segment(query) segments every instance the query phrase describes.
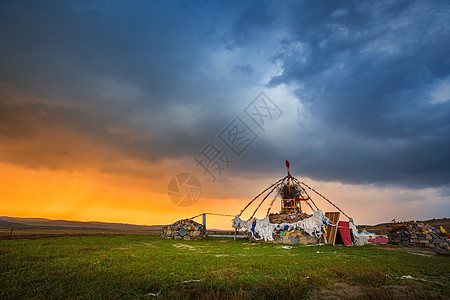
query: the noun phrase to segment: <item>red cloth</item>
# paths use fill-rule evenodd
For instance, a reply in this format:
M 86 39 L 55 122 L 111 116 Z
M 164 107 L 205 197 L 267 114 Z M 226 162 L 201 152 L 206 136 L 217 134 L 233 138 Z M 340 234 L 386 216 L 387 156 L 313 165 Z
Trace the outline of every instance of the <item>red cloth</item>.
M 339 221 L 338 226 L 339 226 L 338 228 L 342 238 L 344 246 L 352 246 L 353 244 L 351 237 L 351 233 L 349 227 L 349 222 L 343 221 Z
M 381 236 L 377 236 L 376 238 L 370 239 L 367 241 L 370 243 L 387 244 L 389 240 L 388 239 L 388 238 Z

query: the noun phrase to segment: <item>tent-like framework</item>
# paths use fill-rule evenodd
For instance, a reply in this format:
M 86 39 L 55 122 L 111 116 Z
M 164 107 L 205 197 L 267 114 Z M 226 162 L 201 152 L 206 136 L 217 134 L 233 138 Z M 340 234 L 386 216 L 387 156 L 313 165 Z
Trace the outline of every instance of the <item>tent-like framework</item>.
M 358 232 L 353 220 L 344 212 L 327 198 L 305 183 L 291 175 L 289 161 L 286 160 L 286 165 L 287 175 L 274 183 L 268 187 L 250 201 L 235 217 L 233 221 L 233 227 L 235 231 L 243 229 L 250 234 L 251 237 L 257 240 L 274 241 L 274 236 L 278 235 L 287 236 L 297 231 L 301 231 L 306 233 L 318 241 L 320 240 L 326 243 L 335 244 L 336 235 L 344 237 L 345 245 L 349 245 L 348 238 L 350 231 L 354 241 L 358 238 Z M 339 212 L 323 214 L 311 197 L 314 194 L 322 198 L 336 208 Z M 273 197 L 264 219 L 255 219 L 255 215 L 262 205 L 269 197 Z M 248 220 L 241 220 L 242 214 L 256 201 L 258 204 Z M 271 210 L 277 198 L 281 200 L 281 212 L 278 214 L 271 214 Z M 339 222 L 339 216 L 340 212 L 350 220 L 341 224 Z M 307 214 L 301 209 L 306 205 L 312 210 L 312 215 Z M 327 236 L 330 237 L 327 241 Z

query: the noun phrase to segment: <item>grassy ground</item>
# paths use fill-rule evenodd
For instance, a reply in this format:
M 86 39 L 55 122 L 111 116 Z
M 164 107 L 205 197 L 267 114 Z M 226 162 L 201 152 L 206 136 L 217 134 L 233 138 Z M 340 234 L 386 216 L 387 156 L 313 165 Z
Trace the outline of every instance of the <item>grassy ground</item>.
M 156 236 L 130 235 L 103 235 L 99 236 L 73 236 L 36 239 L 0 240 L 0 299 L 19 298 L 101 298 L 105 299 L 124 298 L 154 298 L 153 294 L 161 293 L 156 298 L 218 299 L 273 298 L 280 299 L 299 298 L 322 299 L 344 298 L 399 299 L 446 299 L 450 293 L 450 256 L 405 252 L 396 247 L 380 246 L 348 247 L 316 246 L 294 246 L 291 250 L 282 249 L 280 244 L 249 243 L 245 240 L 239 240 L 211 238 L 205 241 L 185 241 L 163 240 Z M 399 279 L 405 275 L 410 275 L 415 279 Z

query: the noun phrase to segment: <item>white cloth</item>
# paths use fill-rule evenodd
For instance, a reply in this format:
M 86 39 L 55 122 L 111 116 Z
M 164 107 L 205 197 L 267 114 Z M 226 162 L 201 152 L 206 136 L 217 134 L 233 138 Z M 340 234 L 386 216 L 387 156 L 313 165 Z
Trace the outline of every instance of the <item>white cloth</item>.
M 293 223 L 284 223 L 278 224 L 270 223 L 269 217 L 265 217 L 264 219 L 254 219 L 250 219 L 246 221 L 240 219 L 240 215 L 237 215 L 233 221 L 233 228 L 240 229 L 245 228 L 247 232 L 252 233 L 253 237 L 258 240 L 273 241 L 273 235 L 276 230 L 283 230 L 292 231 L 296 229 L 300 229 L 304 231 L 313 237 L 320 238 L 323 233 L 322 228 L 326 223 L 331 224 L 331 222 L 328 218 L 324 216 L 323 212 L 319 210 L 313 212 L 312 216 L 303 220 Z M 254 220 L 255 220 L 256 224 L 255 223 L 254 234 L 252 231 L 252 226 Z

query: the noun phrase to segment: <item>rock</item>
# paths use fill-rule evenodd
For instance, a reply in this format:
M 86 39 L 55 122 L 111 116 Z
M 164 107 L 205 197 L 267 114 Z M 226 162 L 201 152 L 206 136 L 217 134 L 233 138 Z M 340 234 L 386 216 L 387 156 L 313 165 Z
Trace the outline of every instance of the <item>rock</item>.
M 177 221 L 170 225 L 165 225 L 162 229 L 161 238 L 171 239 L 175 239 L 177 240 L 181 239 L 190 240 L 194 237 L 197 239 L 201 239 L 206 238 L 206 231 L 203 225 L 194 221 L 190 219 L 183 219 Z
M 300 244 L 314 244 L 318 243 L 318 239 L 309 235 L 305 233 L 306 234 L 298 234 L 298 239 Z
M 440 232 L 440 230 L 435 230 L 432 226 L 412 221 L 410 222 L 403 222 L 401 227 L 392 227 L 393 231 L 388 234 L 389 243 L 407 246 L 414 246 L 445 249 L 450 248 L 450 245 L 447 241 L 445 237 Z
M 295 235 L 291 235 L 290 238 L 291 242 L 294 243 L 299 243 L 299 239 L 297 235 L 293 236 Z
M 292 243 L 292 242 L 289 237 L 285 236 L 281 236 L 281 243 Z

